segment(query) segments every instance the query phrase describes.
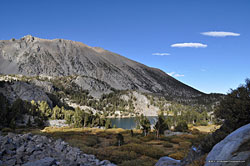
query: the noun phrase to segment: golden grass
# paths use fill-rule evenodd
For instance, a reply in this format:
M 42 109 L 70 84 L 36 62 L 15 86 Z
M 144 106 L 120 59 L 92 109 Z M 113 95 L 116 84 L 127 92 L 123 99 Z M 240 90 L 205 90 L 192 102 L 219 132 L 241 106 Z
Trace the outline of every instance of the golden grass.
M 187 134 L 168 137 L 161 136 L 158 140 L 153 133 L 145 137 L 141 134 L 143 133 L 139 130 L 133 130 L 134 136 L 131 136 L 131 131 L 119 128 L 107 129 L 89 128 L 53 127 L 47 127 L 42 130 L 37 129 L 33 129 L 28 131 L 34 134 L 40 134 L 55 138 L 56 139 L 60 138 L 67 142 L 74 147 L 78 147 L 85 153 L 90 154 L 94 154 L 98 159 L 103 160 L 110 160 L 110 161 L 120 165 L 130 165 L 132 166 L 141 163 L 140 165 L 144 166 L 149 166 L 155 164 L 159 158 L 167 155 L 176 159 L 182 159 L 186 155 L 189 150 L 192 141 L 198 137 L 195 135 L 189 135 Z M 119 132 L 123 135 L 125 144 L 121 146 L 115 146 L 116 142 L 116 137 Z M 145 161 L 150 159 L 150 162 Z
M 183 148 L 189 148 L 191 146 L 191 142 L 183 141 L 185 142 L 179 142 L 180 147 Z
M 177 160 L 182 160 L 184 157 L 184 153 L 180 152 L 175 152 L 177 153 L 173 153 L 168 156 L 172 158 L 173 158 Z
M 176 138 L 173 138 L 169 141 L 172 143 L 178 144 L 179 142 L 183 142 L 184 140 L 180 138 L 174 137 Z
M 196 129 L 200 131 L 200 132 L 209 133 L 210 133 L 220 128 L 220 125 L 209 125 L 207 126 L 194 126 L 190 128 L 192 130 Z

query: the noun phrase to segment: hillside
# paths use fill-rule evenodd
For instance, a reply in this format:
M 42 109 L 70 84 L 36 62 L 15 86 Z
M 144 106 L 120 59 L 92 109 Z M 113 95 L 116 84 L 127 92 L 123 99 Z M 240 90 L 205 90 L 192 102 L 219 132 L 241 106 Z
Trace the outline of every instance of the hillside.
M 137 90 L 141 92 L 145 92 L 163 95 L 170 98 L 186 99 L 199 97 L 205 95 L 205 94 L 189 86 L 182 83 L 158 69 L 152 68 L 131 60 L 112 52 L 100 48 L 88 46 L 82 43 L 68 40 L 58 39 L 50 40 L 42 39 L 28 35 L 20 39 L 4 40 L 0 41 L 0 74 L 20 74 L 28 76 L 34 76 L 38 75 L 43 76 L 49 76 L 53 77 L 58 76 L 66 76 L 77 75 L 92 78 L 86 81 L 79 78 L 75 82 L 83 88 L 92 89 L 94 83 L 99 92 L 111 92 L 106 87 L 111 87 L 118 90 Z M 93 81 L 93 79 L 97 80 L 98 82 Z

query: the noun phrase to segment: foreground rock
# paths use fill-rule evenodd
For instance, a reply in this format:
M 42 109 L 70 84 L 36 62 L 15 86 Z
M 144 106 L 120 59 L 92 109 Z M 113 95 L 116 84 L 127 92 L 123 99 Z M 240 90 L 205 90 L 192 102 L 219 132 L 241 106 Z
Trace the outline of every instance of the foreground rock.
M 29 134 L 18 135 L 11 133 L 5 136 L 0 136 L 0 166 L 12 166 L 16 165 L 23 166 L 58 166 L 56 165 L 65 166 L 116 166 L 107 160 L 100 161 L 93 155 L 88 155 L 81 152 L 80 149 L 71 147 L 65 142 L 60 139 L 55 141 L 51 139 L 44 136 L 35 135 Z
M 212 150 L 211 150 L 206 159 L 206 163 L 205 166 L 250 166 L 250 124 L 248 124 L 236 130 L 229 135 L 223 140 L 214 146 Z M 220 161 L 222 162 L 217 162 Z
M 166 157 L 161 157 L 157 163 L 156 162 L 155 166 L 180 166 L 180 160 L 176 160 L 172 158 L 168 157 L 164 156 Z

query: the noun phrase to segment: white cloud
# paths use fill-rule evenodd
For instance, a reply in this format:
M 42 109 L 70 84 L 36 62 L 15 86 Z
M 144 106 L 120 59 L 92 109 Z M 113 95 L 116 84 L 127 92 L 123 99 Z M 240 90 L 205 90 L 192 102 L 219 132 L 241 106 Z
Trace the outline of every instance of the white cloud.
M 167 73 L 168 75 L 173 76 L 175 72 L 170 72 L 172 73 Z
M 180 48 L 184 47 L 188 47 L 199 48 L 205 48 L 208 46 L 206 44 L 198 43 L 175 43 L 177 44 L 172 44 L 171 47 L 182 47 Z
M 169 75 L 175 77 L 184 77 L 184 75 L 182 74 L 178 74 L 174 72 L 170 72 L 172 73 L 166 73 Z
M 175 74 L 174 77 L 184 77 L 184 75 L 182 74 Z
M 238 33 L 231 32 L 217 31 L 212 31 L 208 32 L 202 32 L 201 34 L 203 35 L 215 37 L 219 37 L 234 36 L 240 36 L 240 34 Z
M 168 53 L 154 53 L 151 55 L 164 56 L 171 55 Z

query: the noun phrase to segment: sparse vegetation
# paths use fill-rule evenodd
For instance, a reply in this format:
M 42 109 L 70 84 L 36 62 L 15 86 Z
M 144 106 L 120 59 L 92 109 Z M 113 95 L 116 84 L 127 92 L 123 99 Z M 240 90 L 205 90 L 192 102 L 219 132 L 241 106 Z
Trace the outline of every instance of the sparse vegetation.
M 115 163 L 119 165 L 125 165 L 129 163 L 133 164 L 140 163 L 139 165 L 146 166 L 152 166 L 156 163 L 159 158 L 164 156 L 168 156 L 172 157 L 176 159 L 183 159 L 187 154 L 192 143 L 199 135 L 189 136 L 185 135 L 166 137 L 161 135 L 158 140 L 154 133 L 150 132 L 145 138 L 141 130 L 133 130 L 134 135 L 132 138 L 130 130 L 119 129 L 110 129 L 84 128 L 76 128 L 64 127 L 60 128 L 46 127 L 42 132 L 39 130 L 31 130 L 32 133 L 45 135 L 50 136 L 57 139 L 60 138 L 67 142 L 69 142 L 71 146 L 79 147 L 84 153 L 96 155 L 99 159 L 103 160 L 105 159 Z M 124 138 L 124 142 L 121 146 L 117 146 L 117 137 L 120 133 Z M 22 132 L 22 130 L 16 130 L 16 132 Z M 26 129 L 25 132 L 31 132 Z M 169 139 L 174 141 L 170 142 Z M 166 140 L 162 139 L 165 138 Z

